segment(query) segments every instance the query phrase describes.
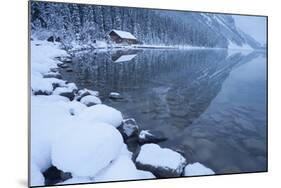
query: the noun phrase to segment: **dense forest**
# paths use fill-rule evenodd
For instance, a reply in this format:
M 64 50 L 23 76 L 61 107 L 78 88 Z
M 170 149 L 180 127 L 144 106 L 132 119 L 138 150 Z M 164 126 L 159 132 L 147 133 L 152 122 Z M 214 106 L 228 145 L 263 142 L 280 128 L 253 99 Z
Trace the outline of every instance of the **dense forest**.
M 186 45 L 216 47 L 227 47 L 230 40 L 239 45 L 250 42 L 251 46 L 258 46 L 258 44 L 236 28 L 234 20 L 231 16 L 214 14 L 176 11 L 168 11 L 137 8 L 130 8 L 107 6 L 76 4 L 41 2 L 31 1 L 31 26 L 32 34 L 37 36 L 43 38 L 49 35 L 54 35 L 61 38 L 65 44 L 70 44 L 74 42 L 80 44 L 85 44 L 90 43 L 95 40 L 105 40 L 108 32 L 113 29 L 117 29 L 131 32 L 134 35 L 141 41 L 146 44 L 177 45 Z

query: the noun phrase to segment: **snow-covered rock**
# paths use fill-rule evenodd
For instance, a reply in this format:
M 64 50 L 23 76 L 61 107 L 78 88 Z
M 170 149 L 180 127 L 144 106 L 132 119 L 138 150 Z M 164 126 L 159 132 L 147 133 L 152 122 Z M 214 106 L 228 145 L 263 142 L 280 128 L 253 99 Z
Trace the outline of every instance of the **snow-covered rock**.
M 200 163 L 199 162 L 195 162 L 197 163 L 189 164 L 187 165 L 184 170 L 184 175 L 187 176 L 193 176 L 208 175 L 212 175 L 216 173 L 212 170 L 213 169 L 208 168 Z
M 56 72 L 47 72 L 49 73 L 45 73 L 43 76 L 43 78 L 53 78 L 62 79 L 62 77 L 60 73 Z
M 78 101 L 79 101 L 84 97 L 90 95 L 92 95 L 98 97 L 99 96 L 99 92 L 98 91 L 94 91 L 87 89 L 82 89 L 78 91 L 76 97 L 74 98 Z
M 55 78 L 43 78 L 42 75 L 35 74 L 31 76 L 31 87 L 34 95 L 48 95 L 52 94 L 53 90 L 55 85 L 64 85 L 65 83 L 66 82 Z
M 167 136 L 166 138 L 165 136 L 162 132 L 158 131 L 146 130 L 142 130 L 139 134 L 138 138 L 138 142 L 141 144 L 148 143 L 156 143 L 167 140 Z
M 98 172 L 109 165 L 111 161 L 117 158 L 123 146 L 123 140 L 121 134 L 117 130 L 117 129 L 105 123 L 95 123 L 83 122 L 80 118 L 76 121 L 72 121 L 72 125 L 69 125 L 59 132 L 58 137 L 54 141 L 52 145 L 52 161 L 53 165 L 65 172 L 71 172 L 75 176 L 87 176 L 91 177 L 95 176 Z
M 80 118 L 87 120 L 91 122 L 102 122 L 110 124 L 114 126 L 115 127 L 117 127 L 121 125 L 123 118 L 121 112 L 113 108 L 103 104 L 98 104 L 87 108 L 80 113 Z
M 156 177 L 176 177 L 181 176 L 181 175 L 186 164 L 186 159 L 180 154 L 170 149 L 166 148 L 162 148 L 159 146 L 155 144 L 146 144 L 142 146 L 141 147 L 140 151 L 136 159 L 136 164 L 138 169 L 149 171 L 153 173 Z
M 135 119 L 131 118 L 130 119 L 126 119 L 122 121 L 122 124 L 118 129 L 122 135 L 124 139 L 126 139 L 133 136 L 138 135 L 139 131 L 139 127 L 136 122 Z
M 100 99 L 97 97 L 93 95 L 89 95 L 85 96 L 79 101 L 89 107 L 97 104 L 101 104 L 102 103 Z
M 74 100 L 68 103 L 69 107 L 69 111 L 71 115 L 77 115 L 83 111 L 86 107 L 85 105 L 77 101 Z
M 75 97 L 75 93 L 77 90 L 77 86 L 73 83 L 70 83 L 66 84 L 62 87 L 56 87 L 54 91 L 53 92 L 54 95 L 60 95 L 66 97 L 70 100 L 72 101 Z
M 70 115 L 70 111 L 69 100 L 63 97 L 54 95 L 45 96 L 39 95 L 41 96 L 31 96 L 31 106 L 32 104 L 31 112 L 32 116 L 31 117 L 31 158 L 33 162 L 37 165 L 41 172 L 45 171 L 47 169 L 51 166 L 51 144 L 56 134 L 58 129 L 62 127 L 67 125 L 72 122 L 72 116 Z
M 31 180 L 30 183 L 31 186 L 41 186 L 45 185 L 44 180 L 45 182 L 43 175 L 37 165 L 36 165 L 32 163 L 31 162 L 30 175 L 31 175 L 30 180 Z
M 124 155 L 121 155 L 110 165 L 95 177 L 95 181 L 97 182 L 116 181 L 127 180 L 146 179 L 151 179 L 156 177 L 152 174 L 152 173 L 139 170 L 136 169 L 135 165 L 132 160 L 128 156 Z
M 109 98 L 114 99 L 122 99 L 123 98 L 120 93 L 114 92 L 112 92 L 109 94 Z

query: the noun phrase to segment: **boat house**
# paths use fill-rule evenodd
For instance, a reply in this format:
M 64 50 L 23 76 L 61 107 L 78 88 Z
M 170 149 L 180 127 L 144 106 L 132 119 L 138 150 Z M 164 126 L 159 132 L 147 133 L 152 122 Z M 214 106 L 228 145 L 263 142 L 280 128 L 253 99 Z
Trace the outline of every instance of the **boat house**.
M 132 34 L 130 32 L 118 30 L 111 30 L 108 34 L 108 35 L 113 42 L 118 44 L 122 43 L 127 44 L 137 44 L 138 42 L 137 38 Z

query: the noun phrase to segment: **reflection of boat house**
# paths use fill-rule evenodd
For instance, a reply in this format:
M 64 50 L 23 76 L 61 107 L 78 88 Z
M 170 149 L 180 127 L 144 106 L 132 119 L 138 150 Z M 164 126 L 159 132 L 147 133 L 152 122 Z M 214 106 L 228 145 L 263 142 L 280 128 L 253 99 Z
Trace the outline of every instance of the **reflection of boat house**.
M 109 35 L 110 38 L 113 42 L 118 43 L 137 44 L 138 42 L 138 41 L 136 37 L 130 33 L 125 31 L 117 30 L 111 30 L 108 35 Z
M 131 61 L 136 55 L 137 54 L 134 54 L 130 55 L 123 55 L 119 57 L 119 58 L 114 61 L 115 62 L 122 62 Z
M 112 61 L 117 63 L 118 62 L 123 62 L 130 61 L 136 57 L 138 52 L 140 52 L 136 50 L 132 50 L 126 51 L 120 50 L 118 51 L 117 51 L 111 54 L 111 59 Z

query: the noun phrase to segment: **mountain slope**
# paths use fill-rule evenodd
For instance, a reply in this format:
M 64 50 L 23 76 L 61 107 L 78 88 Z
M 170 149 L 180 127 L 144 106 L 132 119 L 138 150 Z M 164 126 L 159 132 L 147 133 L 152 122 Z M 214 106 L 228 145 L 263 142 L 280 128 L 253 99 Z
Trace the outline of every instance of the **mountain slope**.
M 260 44 L 251 37 L 238 29 L 233 18 L 229 15 L 221 14 L 201 13 L 178 11 L 169 11 L 148 9 L 136 8 L 128 8 L 108 6 L 73 4 L 42 2 L 31 2 L 31 20 L 32 34 L 43 39 L 52 36 L 60 37 L 63 43 L 67 45 L 74 43 L 86 44 L 95 40 L 105 40 L 108 32 L 113 29 L 128 31 L 130 32 L 145 44 L 170 45 L 185 45 L 211 47 L 229 48 L 232 45 L 239 47 L 247 46 L 253 48 L 259 48 Z

